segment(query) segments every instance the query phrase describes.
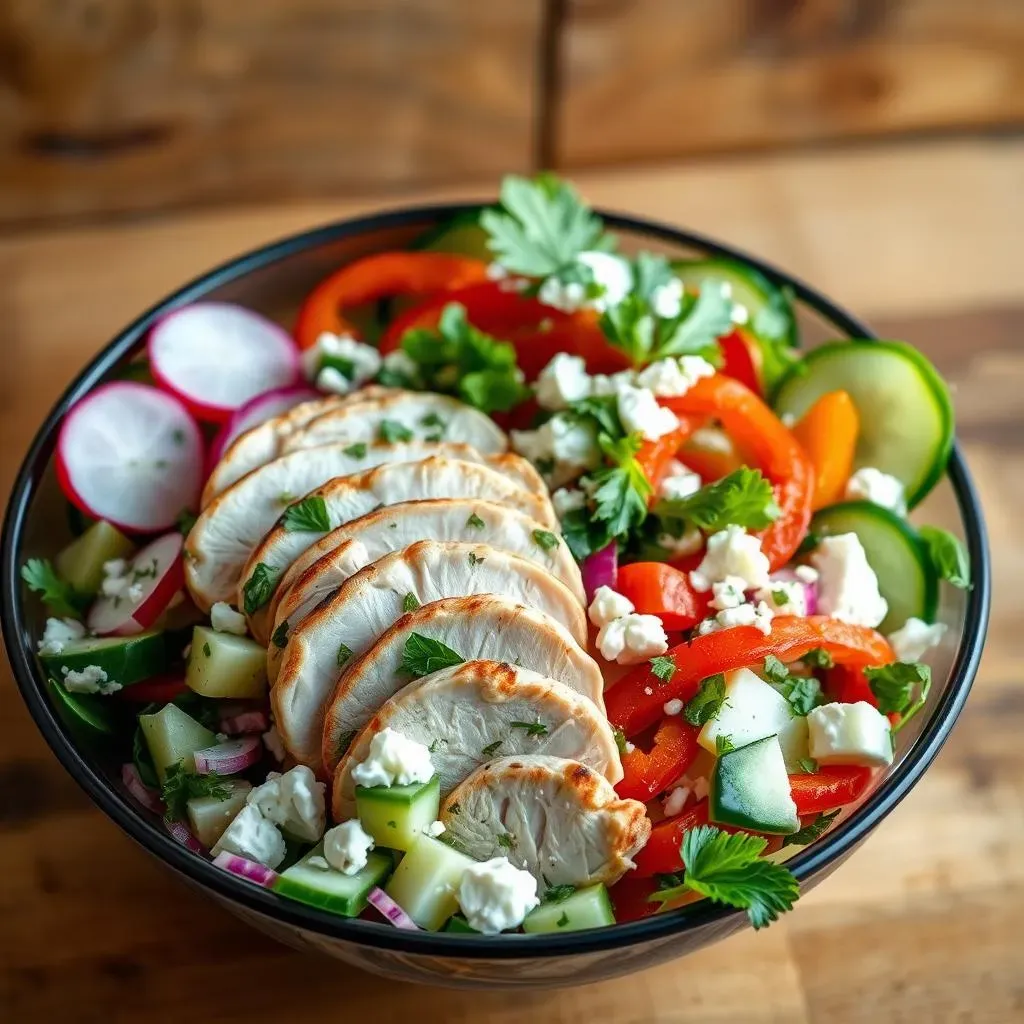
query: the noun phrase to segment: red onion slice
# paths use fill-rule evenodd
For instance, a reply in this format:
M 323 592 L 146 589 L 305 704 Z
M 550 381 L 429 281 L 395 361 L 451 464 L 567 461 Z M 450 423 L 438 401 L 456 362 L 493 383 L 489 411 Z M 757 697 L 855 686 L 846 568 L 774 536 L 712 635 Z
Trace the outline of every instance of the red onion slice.
M 195 853 L 204 853 L 204 848 L 202 845 L 185 825 L 179 821 L 171 821 L 169 822 L 165 820 L 165 826 L 172 837 L 187 849 Z
M 164 805 L 158 793 L 143 782 L 136 766 L 132 763 L 122 764 L 121 776 L 122 782 L 132 797 L 145 809 L 157 813 L 163 813 Z
M 400 929 L 413 930 L 421 930 L 415 922 L 386 892 L 378 887 L 373 887 L 370 891 L 367 898 L 370 904 L 374 906 L 391 924 Z
M 198 774 L 207 774 L 213 772 L 222 775 L 230 775 L 239 773 L 250 767 L 262 758 L 262 744 L 259 736 L 244 736 L 195 752 L 195 769 Z
M 266 888 L 272 888 L 279 876 L 274 870 L 258 863 L 236 855 L 227 851 L 221 851 L 213 860 L 214 865 Z
M 269 730 L 270 726 L 269 714 L 260 710 L 248 710 L 229 715 L 223 715 L 220 719 L 220 728 L 222 732 L 232 736 L 243 736 L 255 734 L 261 734 Z
M 614 589 L 617 581 L 617 543 L 613 540 L 603 548 L 587 557 L 581 565 L 583 583 L 588 603 L 593 599 L 594 594 L 600 586 L 608 586 Z

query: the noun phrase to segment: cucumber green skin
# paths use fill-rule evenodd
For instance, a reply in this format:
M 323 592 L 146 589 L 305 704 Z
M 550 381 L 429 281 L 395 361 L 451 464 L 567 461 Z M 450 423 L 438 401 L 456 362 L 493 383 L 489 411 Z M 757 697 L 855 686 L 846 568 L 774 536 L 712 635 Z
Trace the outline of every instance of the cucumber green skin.
M 279 876 L 273 887 L 278 894 L 301 903 L 347 917 L 357 917 L 367 905 L 367 897 L 372 887 L 382 885 L 392 869 L 392 859 L 384 853 L 372 852 L 368 855 L 366 866 L 353 876 L 344 876 L 334 872 L 323 872 L 327 879 L 344 886 L 349 892 L 332 892 L 316 888 L 308 883 L 308 875 L 298 878 L 289 875 L 294 869 L 303 867 L 302 860 Z M 318 847 L 308 857 L 315 854 L 322 849 Z
M 70 694 L 56 679 L 50 678 L 48 682 L 60 715 L 71 729 L 84 729 L 87 733 L 108 736 L 116 735 L 116 726 L 114 717 L 102 703 L 102 698 L 87 694 Z
M 812 518 L 811 532 L 827 536 L 851 532 L 856 533 L 878 578 L 880 592 L 889 604 L 889 613 L 879 627 L 881 632 L 888 633 L 900 628 L 911 615 L 930 623 L 934 621 L 939 595 L 939 581 L 924 543 L 910 524 L 889 510 L 864 500 L 840 503 L 820 510 Z M 909 599 L 901 595 L 916 576 L 918 594 Z
M 458 214 L 445 223 L 430 229 L 411 243 L 410 249 L 417 251 L 443 252 L 475 258 L 489 262 L 495 257 L 487 245 L 487 234 L 479 224 L 480 215 L 484 207 L 478 210 L 468 211 Z
M 371 835 L 378 846 L 390 849 L 408 850 L 423 829 L 437 818 L 440 802 L 439 778 L 435 774 L 429 782 L 402 786 L 368 788 L 356 786 L 357 815 L 366 831 Z
M 814 380 L 816 368 L 825 371 L 825 363 L 834 358 L 855 357 L 858 349 L 870 348 L 874 356 L 880 349 L 911 362 L 934 405 L 941 425 L 929 464 L 922 469 L 917 479 L 905 482 L 907 506 L 912 509 L 926 496 L 941 478 L 946 469 L 954 442 L 954 412 L 947 385 L 929 361 L 912 346 L 899 341 L 855 339 L 829 343 L 807 353 L 801 362 L 794 365 L 776 389 L 773 404 L 777 413 L 801 416 L 819 396 L 827 392 L 843 388 L 842 373 L 819 372 Z M 862 416 L 862 422 L 871 420 L 870 416 Z M 912 415 L 912 410 L 907 409 L 905 414 Z
M 603 884 L 598 883 L 578 891 L 566 899 L 555 903 L 542 904 L 527 915 L 522 926 L 524 933 L 547 933 L 577 931 L 613 925 L 616 921 L 607 889 Z
M 464 934 L 471 934 L 476 935 L 481 933 L 470 927 L 465 919 L 459 915 L 455 915 L 449 919 L 445 926 L 442 930 L 447 933 Z
M 165 671 L 169 663 L 164 633 L 160 631 L 149 631 L 128 637 L 95 639 L 68 643 L 61 654 L 40 654 L 39 658 L 49 674 L 58 679 L 63 675 L 62 669 L 66 667 L 70 671 L 80 671 L 91 665 L 96 665 L 106 672 L 109 680 L 128 686 L 153 677 Z
M 747 780 L 759 781 L 758 766 L 759 748 L 770 742 L 777 742 L 777 738 L 773 736 L 752 743 L 723 755 L 717 760 L 711 779 L 709 798 L 709 822 L 730 825 L 762 833 L 787 835 L 799 831 L 800 823 L 795 808 L 778 809 L 778 814 L 758 813 L 750 808 L 744 788 Z

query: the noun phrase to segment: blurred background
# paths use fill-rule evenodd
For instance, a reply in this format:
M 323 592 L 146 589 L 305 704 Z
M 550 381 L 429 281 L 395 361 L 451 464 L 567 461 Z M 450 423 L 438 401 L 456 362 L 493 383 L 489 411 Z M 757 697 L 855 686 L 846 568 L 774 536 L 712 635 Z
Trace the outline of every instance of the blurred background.
M 0 1019 L 37 1021 L 306 1020 L 372 1015 L 373 1020 L 631 1022 L 666 1021 L 1011 1021 L 1024 1019 L 1024 857 L 1024 658 L 1019 651 L 1024 547 L 1017 521 L 1024 502 L 1024 135 L 1024 0 L 0 0 L 0 494 L 4 495 L 46 410 L 77 372 L 119 328 L 183 281 L 244 250 L 314 224 L 405 201 L 493 196 L 501 173 L 553 167 L 574 179 L 590 201 L 706 232 L 743 247 L 805 278 L 887 334 L 919 344 L 954 385 L 961 443 L 983 494 L 996 561 L 995 608 L 983 671 L 955 733 L 924 781 L 844 868 L 784 922 L 636 978 L 576 991 L 509 998 L 389 986 L 274 945 L 200 900 L 130 845 L 78 792 L 33 729 L 3 665 L 0 677 Z

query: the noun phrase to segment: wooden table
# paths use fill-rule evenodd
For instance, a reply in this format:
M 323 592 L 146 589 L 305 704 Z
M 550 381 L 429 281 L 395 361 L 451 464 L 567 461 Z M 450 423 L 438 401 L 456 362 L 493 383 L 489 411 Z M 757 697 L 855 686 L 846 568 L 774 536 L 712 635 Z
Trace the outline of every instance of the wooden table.
M 777 925 L 633 978 L 537 996 L 448 992 L 381 982 L 336 963 L 296 954 L 257 934 L 179 885 L 96 811 L 44 747 L 3 668 L 0 699 L 0 1019 L 12 1021 L 245 1021 L 406 1020 L 503 1022 L 777 1021 L 1024 1021 L 1024 695 L 1019 644 L 1024 547 L 1018 523 L 1024 494 L 1024 293 L 1019 254 L 1024 231 L 1024 142 L 994 140 L 905 146 L 594 176 L 582 180 L 591 200 L 717 233 L 800 273 L 892 335 L 906 337 L 932 355 L 955 386 L 962 442 L 984 497 L 996 560 L 995 604 L 989 644 L 975 691 L 951 740 L 925 779 L 844 868 Z M 0 437 L 0 484 L 5 492 L 38 421 L 72 375 L 120 325 L 176 284 L 214 262 L 285 232 L 365 208 L 366 203 L 336 202 L 205 214 L 0 240 Z

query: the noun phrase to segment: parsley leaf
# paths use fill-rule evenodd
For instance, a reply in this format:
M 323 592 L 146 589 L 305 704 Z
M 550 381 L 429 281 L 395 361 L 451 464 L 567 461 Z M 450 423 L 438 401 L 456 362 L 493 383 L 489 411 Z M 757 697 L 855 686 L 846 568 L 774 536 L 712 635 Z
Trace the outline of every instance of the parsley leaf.
M 769 682 L 776 683 L 784 683 L 788 681 L 790 676 L 788 668 L 780 659 L 773 655 L 769 655 L 765 659 L 763 669 L 765 677 Z
M 674 656 L 668 655 L 663 656 L 657 656 L 650 659 L 651 672 L 663 684 L 668 683 L 672 678 L 676 670 L 676 664 Z
M 688 522 L 707 532 L 715 532 L 729 525 L 736 525 L 750 529 L 762 529 L 774 522 L 780 514 L 771 485 L 756 468 L 741 467 L 719 480 L 706 486 L 687 498 L 662 500 L 655 505 L 654 513 L 662 519 Z M 669 528 L 669 532 L 678 533 L 683 531 Z
M 696 301 L 677 318 L 654 354 L 655 359 L 688 354 L 704 354 L 719 338 L 732 332 L 732 303 L 722 287 L 714 282 L 707 281 L 703 283 Z
M 971 589 L 971 572 L 969 555 L 961 541 L 948 531 L 933 526 L 921 526 L 918 532 L 926 546 L 930 560 L 937 574 L 957 588 L 964 589 Z
M 808 845 L 822 836 L 840 813 L 842 809 L 837 809 L 829 813 L 819 813 L 813 821 L 801 828 L 798 832 L 785 836 L 782 841 L 783 847 L 790 845 Z
M 289 622 L 285 618 L 275 630 L 272 636 L 271 641 L 277 648 L 282 649 L 287 645 L 289 629 Z
M 564 910 L 556 922 L 556 926 L 560 928 L 567 926 L 570 922 L 567 914 Z
M 600 434 L 599 443 L 605 455 L 613 462 L 613 466 L 600 469 L 590 475 L 591 482 L 596 486 L 593 494 L 594 508 L 591 518 L 594 522 L 603 524 L 608 540 L 628 534 L 632 528 L 642 524 L 647 515 L 647 504 L 652 487 L 636 457 L 642 443 L 640 435 L 636 434 L 616 440 L 605 434 Z
M 817 761 L 809 757 L 800 759 L 798 763 L 804 774 L 816 774 L 819 770 L 819 766 Z
M 195 525 L 198 517 L 187 508 L 180 511 L 175 520 L 176 527 L 180 533 L 187 537 Z
M 466 659 L 439 641 L 413 632 L 406 641 L 403 649 L 402 662 L 403 670 L 416 678 L 422 677 L 445 668 L 462 664 Z
M 554 533 L 540 529 L 536 529 L 532 531 L 532 536 L 536 544 L 544 551 L 549 551 L 557 547 L 560 542 L 559 537 Z
M 351 445 L 343 449 L 343 453 L 353 458 L 361 459 L 367 454 L 368 446 L 366 443 L 360 442 Z
M 336 659 L 336 663 L 339 668 L 344 666 L 349 661 L 353 655 L 353 651 L 345 643 L 340 643 Z
M 277 571 L 264 563 L 260 562 L 255 567 L 243 588 L 243 595 L 244 611 L 249 615 L 253 614 L 270 600 L 277 583 Z
M 718 673 L 702 680 L 695 696 L 690 699 L 684 707 L 683 714 L 687 722 L 694 726 L 702 726 L 712 719 L 716 717 L 726 702 L 727 695 L 725 677 L 724 673 Z
M 503 739 L 499 739 L 487 745 L 482 748 L 481 753 L 483 756 L 490 757 L 503 745 Z
M 549 886 L 542 898 L 542 903 L 557 903 L 562 902 L 571 897 L 576 892 L 576 888 L 572 885 L 568 884 L 557 885 Z
M 208 796 L 221 800 L 227 799 L 230 795 L 231 791 L 225 780 L 216 773 L 198 774 L 185 768 L 181 761 L 167 768 L 161 791 L 161 797 L 166 806 L 165 817 L 167 821 L 182 820 L 186 815 L 186 806 L 188 799 Z
M 404 597 L 402 603 L 402 609 L 403 613 L 408 613 L 417 610 L 421 605 L 420 601 L 414 593 L 408 592 Z
M 515 834 L 507 832 L 497 835 L 496 840 L 499 846 L 509 850 L 515 849 L 516 841 Z
M 88 603 L 88 598 L 80 594 L 68 583 L 60 579 L 49 560 L 43 559 L 29 559 L 20 571 L 21 577 L 31 591 L 39 594 L 44 604 L 57 616 L 75 619 L 79 619 Z
M 532 722 L 514 721 L 510 723 L 510 728 L 525 730 L 528 736 L 543 736 L 547 735 L 549 731 L 548 727 L 539 721 Z
M 482 529 L 486 527 L 486 522 L 475 512 L 468 517 L 466 524 L 467 528 Z
M 413 431 L 400 422 L 393 420 L 383 419 L 378 426 L 378 436 L 379 440 L 385 443 L 406 442 L 411 441 L 414 436 Z
M 893 734 L 904 726 L 926 703 L 931 684 L 931 671 L 927 664 L 896 662 L 885 666 L 864 668 L 864 672 L 872 692 L 878 700 L 879 710 L 884 714 L 901 714 L 900 722 L 892 727 Z
M 625 755 L 627 752 L 627 740 L 625 734 L 621 728 L 617 726 L 613 726 L 613 735 L 620 757 Z
M 806 653 L 800 660 L 810 667 L 815 668 L 828 669 L 834 667 L 834 660 L 831 654 L 823 648 L 814 648 Z
M 794 717 L 804 717 L 815 707 L 821 703 L 821 684 L 816 678 L 791 676 L 783 683 L 775 685 L 777 689 L 790 705 L 791 711 Z
M 470 566 L 473 567 L 484 562 L 486 558 L 478 555 L 474 552 L 470 552 L 468 556 L 468 561 Z
M 718 734 L 715 738 L 716 751 L 716 756 L 720 757 L 736 749 L 731 736 L 722 734 Z
M 312 495 L 288 507 L 281 516 L 281 524 L 284 530 L 291 532 L 317 532 L 324 533 L 332 529 L 324 497 L 317 495 Z

